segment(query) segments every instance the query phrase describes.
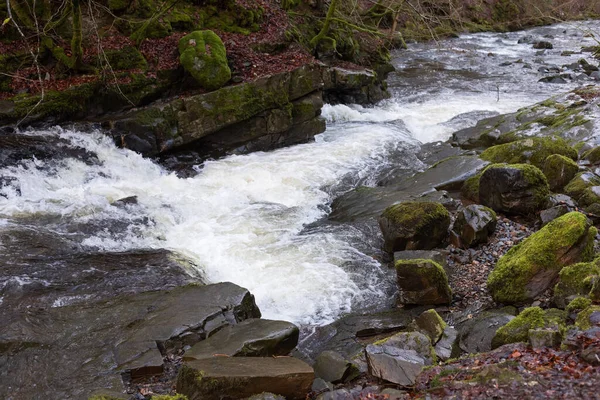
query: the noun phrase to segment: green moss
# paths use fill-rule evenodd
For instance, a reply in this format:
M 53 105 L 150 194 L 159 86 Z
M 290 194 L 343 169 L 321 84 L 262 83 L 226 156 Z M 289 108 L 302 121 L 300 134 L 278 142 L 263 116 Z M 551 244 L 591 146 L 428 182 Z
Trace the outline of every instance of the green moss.
M 129 0 L 108 0 L 108 6 L 111 11 L 121 11 L 126 9 L 130 5 L 131 1 Z
M 593 164 L 597 164 L 600 160 L 600 147 L 596 147 L 587 151 L 582 155 L 582 159 L 588 161 Z
M 420 282 L 426 282 L 432 289 L 437 288 L 441 292 L 449 292 L 447 297 L 451 297 L 451 291 L 449 287 L 449 283 L 447 273 L 441 265 L 432 260 L 426 259 L 415 259 L 411 260 L 400 260 L 396 261 L 395 266 L 398 276 L 405 276 L 409 270 L 410 274 L 418 276 Z M 446 325 L 445 322 L 440 317 L 440 323 L 445 329 Z M 413 268 L 416 264 L 420 267 Z
M 566 311 L 570 313 L 586 309 L 588 307 L 592 304 L 592 302 L 589 298 L 583 297 L 577 297 L 571 301 L 566 307 Z
M 396 224 L 406 226 L 415 227 L 416 231 L 422 229 L 432 223 L 441 220 L 445 220 L 450 221 L 450 217 L 449 213 L 443 205 L 439 203 L 425 202 L 404 202 L 387 208 L 383 213 L 382 217 L 386 218 Z
M 479 202 L 479 182 L 481 175 L 481 173 L 473 176 L 465 180 L 461 189 L 461 193 L 464 198 L 471 200 L 475 202 Z
M 528 138 L 513 142 L 494 146 L 487 149 L 482 153 L 480 157 L 485 160 L 495 163 L 507 163 L 512 164 L 529 163 L 539 168 L 543 168 L 544 163 L 547 157 L 554 154 L 562 155 L 577 161 L 577 153 L 564 139 L 558 138 Z
M 151 400 L 188 400 L 188 397 L 182 394 L 177 394 L 172 396 L 170 395 L 153 395 L 151 398 Z
M 566 194 L 577 200 L 584 194 L 584 191 L 590 187 L 600 185 L 600 178 L 590 173 L 582 172 L 578 174 L 565 186 L 564 191 Z
M 574 127 L 580 126 L 590 121 L 581 115 L 581 109 L 577 107 L 574 108 L 570 107 L 568 108 L 558 109 L 553 114 L 540 118 L 534 122 L 539 123 L 548 127 L 556 129 L 560 128 L 562 131 L 566 131 Z
M 228 65 L 227 60 L 225 47 L 219 36 L 209 30 L 204 31 L 195 31 L 183 37 L 178 44 L 178 48 L 180 55 L 180 63 L 194 78 L 202 87 L 211 90 L 215 90 L 221 87 L 231 79 L 231 71 Z
M 577 212 L 571 212 L 556 219 L 531 236 L 512 248 L 503 256 L 499 259 L 487 282 L 489 289 L 495 301 L 503 303 L 523 303 L 540 293 L 534 293 L 527 287 L 531 280 L 539 274 L 552 282 L 552 275 L 558 276 L 559 272 L 565 265 L 561 258 L 569 249 L 576 245 L 585 244 L 585 248 L 581 250 L 579 261 L 589 261 L 593 256 L 593 248 L 594 240 L 597 230 L 589 224 L 586 216 Z
M 589 330 L 592 326 L 590 320 L 591 315 L 596 312 L 600 312 L 600 305 L 591 305 L 579 313 L 575 322 L 575 324 L 579 329 L 584 330 Z
M 572 298 L 582 296 L 587 296 L 592 289 L 592 285 L 588 278 L 596 275 L 600 275 L 600 259 L 597 259 L 592 262 L 586 263 L 578 263 L 565 267 L 560 271 L 559 280 L 554 289 L 554 302 L 563 309 Z
M 560 310 L 552 309 L 544 311 L 539 307 L 530 307 L 525 309 L 515 318 L 502 327 L 498 329 L 492 341 L 492 347 L 495 348 L 506 344 L 520 342 L 527 342 L 530 329 L 545 328 L 556 328 L 560 331 L 564 331 L 565 327 L 566 313 Z
M 577 163 L 570 158 L 564 156 L 559 154 L 554 154 L 547 157 L 544 163 L 543 170 L 542 170 L 548 181 L 552 190 L 556 191 L 561 189 L 572 180 L 579 170 Z
M 108 51 L 105 53 L 108 61 L 113 70 L 146 69 L 147 63 L 140 51 L 132 46 L 127 46 L 119 50 Z

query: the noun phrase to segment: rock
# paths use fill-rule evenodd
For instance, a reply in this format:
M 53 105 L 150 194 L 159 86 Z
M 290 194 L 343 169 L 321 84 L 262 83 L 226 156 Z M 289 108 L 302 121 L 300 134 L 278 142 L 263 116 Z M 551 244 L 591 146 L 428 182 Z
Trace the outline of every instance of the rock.
M 337 67 L 329 69 L 329 79 L 324 79 L 325 83 L 325 88 L 324 99 L 329 104 L 374 104 L 390 96 L 388 92 L 384 77 L 387 73 L 382 74 L 381 78 L 376 72 L 367 70 L 349 70 Z
M 552 207 L 560 205 L 565 205 L 569 207 L 573 208 L 577 207 L 575 202 L 571 197 L 564 194 L 553 194 L 549 197 L 548 204 L 551 208 Z
M 459 246 L 464 248 L 473 247 L 479 244 L 487 243 L 489 236 L 493 234 L 496 228 L 497 218 L 496 213 L 490 208 L 480 205 L 469 205 L 460 211 L 457 216 L 452 229 L 452 233 L 458 240 Z
M 260 394 L 254 395 L 248 398 L 247 400 L 286 400 L 285 397 L 271 393 L 265 392 Z
M 377 377 L 402 386 L 411 386 L 415 384 L 417 377 L 423 369 L 426 361 L 413 350 L 404 350 L 391 346 L 368 345 L 366 349 L 366 353 L 370 374 Z
M 214 357 L 212 358 L 185 362 L 178 373 L 176 386 L 177 392 L 185 395 L 190 399 L 219 400 L 225 397 L 239 399 L 266 392 L 283 396 L 288 399 L 304 399 L 310 390 L 314 377 L 313 369 L 303 361 L 289 357 L 272 358 L 252 357 Z
M 530 35 L 525 35 L 518 40 L 518 44 L 533 44 L 537 42 L 539 40 L 535 37 Z
M 530 345 L 535 349 L 546 347 L 557 347 L 561 344 L 562 336 L 557 326 L 552 328 L 542 328 L 530 329 L 528 333 L 528 337 Z
M 566 205 L 558 205 L 551 208 L 541 211 L 540 214 L 539 219 L 543 227 L 550 222 L 561 216 L 566 214 L 571 211 L 571 209 L 575 207 L 570 207 Z
M 384 247 L 386 251 L 391 252 L 406 250 L 429 250 L 441 245 L 446 236 L 450 222 L 450 216 L 447 210 L 439 203 L 423 202 L 406 202 L 389 207 L 383 213 L 379 219 L 379 225 L 382 231 L 385 243 Z
M 558 154 L 554 154 L 547 157 L 542 170 L 548 181 L 552 191 L 560 191 L 573 179 L 579 170 L 578 165 L 570 158 Z
M 458 332 L 455 328 L 450 326 L 446 326 L 444 330 L 441 338 L 434 347 L 434 350 L 437 356 L 441 361 L 445 361 L 451 358 L 455 358 L 459 356 L 461 351 L 459 346 L 458 339 Z
M 381 395 L 386 396 L 385 398 L 389 400 L 405 400 L 410 398 L 410 395 L 405 391 L 389 388 L 388 388 L 381 391 Z
M 600 185 L 600 177 L 594 173 L 589 171 L 585 171 L 578 174 L 565 186 L 564 191 L 567 195 L 578 201 L 584 193 L 586 189 L 591 187 Z
M 562 269 L 559 274 L 559 280 L 554 289 L 554 303 L 560 308 L 565 308 L 573 300 L 581 296 L 589 296 L 593 286 L 592 279 L 595 276 L 600 276 L 600 268 L 599 261 L 596 260 L 588 263 L 579 263 L 567 266 Z
M 538 83 L 539 82 L 543 83 L 562 84 L 566 84 L 567 80 L 561 75 L 560 76 L 556 75 L 558 76 L 550 76 L 539 79 Z
M 499 259 L 494 269 L 490 274 L 487 283 L 490 292 L 495 301 L 508 304 L 521 303 L 533 299 L 547 289 L 555 280 L 563 267 L 577 262 L 590 260 L 593 256 L 594 239 L 598 231 L 583 214 L 576 212 L 571 212 L 551 222 L 540 230 L 509 250 L 506 254 Z
M 582 330 L 588 330 L 594 327 L 600 326 L 600 305 L 590 305 L 579 313 L 575 322 L 576 327 Z
M 533 48 L 536 49 L 553 49 L 553 44 L 547 41 L 538 41 L 533 44 Z
M 445 250 L 444 252 L 435 250 L 407 250 L 403 251 L 394 252 L 394 266 L 397 261 L 406 260 L 424 259 L 431 260 L 441 265 L 445 268 L 447 263 L 447 256 Z
M 505 325 L 515 317 L 510 310 L 504 309 L 494 310 L 484 312 L 478 315 L 464 323 L 459 328 L 459 345 L 462 350 L 471 354 L 491 351 L 492 347 L 492 341 L 498 329 Z
M 567 141 L 561 138 L 535 137 L 523 139 L 504 144 L 496 145 L 485 150 L 480 156 L 484 160 L 494 163 L 501 163 L 516 164 L 529 163 L 541 169 L 543 168 L 548 157 L 554 155 L 561 155 L 576 161 L 578 157 L 576 150 L 569 145 Z
M 600 147 L 594 147 L 584 152 L 581 157 L 582 161 L 584 161 L 590 164 L 594 165 L 600 163 Z
M 215 90 L 221 87 L 231 79 L 231 71 L 228 65 L 225 47 L 219 36 L 212 31 L 208 30 L 202 31 L 195 31 L 181 38 L 178 44 L 178 49 L 180 56 L 180 63 L 189 74 L 204 88 L 208 90 Z
M 492 341 L 492 347 L 496 348 L 506 344 L 521 342 L 527 342 L 530 330 L 539 328 L 560 330 L 565 328 L 566 312 L 556 309 L 543 310 L 539 307 L 530 307 L 523 310 L 517 317 L 498 329 Z
M 486 168 L 479 180 L 479 199 L 482 204 L 497 211 L 509 214 L 528 215 L 534 214 L 538 209 L 543 209 L 548 200 L 549 192 L 548 182 L 542 172 L 534 166 L 525 164 L 515 164 L 509 165 L 495 164 Z
M 351 362 L 347 360 L 340 354 L 334 351 L 323 351 L 317 358 L 313 367 L 317 377 L 335 384 L 348 382 L 354 379 L 360 375 L 358 367 Z
M 333 383 L 328 382 L 323 379 L 319 378 L 316 378 L 313 382 L 311 389 L 314 392 L 333 391 L 334 387 Z
M 298 344 L 299 328 L 290 322 L 259 319 L 248 319 L 238 324 L 227 326 L 205 340 L 198 343 L 184 353 L 184 361 L 197 359 L 210 358 L 215 354 L 222 354 L 230 356 L 241 356 L 264 357 L 283 355 L 289 354 Z
M 433 308 L 424 312 L 417 318 L 415 322 L 420 331 L 426 334 L 430 339 L 432 344 L 436 344 L 440 339 L 447 325 L 439 315 Z
M 448 283 L 448 278 L 446 273 L 440 265 L 431 260 L 403 260 L 396 262 L 395 266 L 397 273 L 398 283 L 400 288 L 399 299 L 400 303 L 405 304 L 435 305 L 436 304 L 450 304 L 452 297 L 452 293 Z
M 402 332 L 377 342 L 374 344 L 381 346 L 389 346 L 404 350 L 412 350 L 422 357 L 426 365 L 431 365 L 436 363 L 436 356 L 429 337 L 419 332 Z
M 591 206 L 597 205 L 600 201 L 600 186 L 593 186 L 586 188 L 578 199 L 578 205 L 586 209 L 586 211 L 592 211 L 593 207 Z

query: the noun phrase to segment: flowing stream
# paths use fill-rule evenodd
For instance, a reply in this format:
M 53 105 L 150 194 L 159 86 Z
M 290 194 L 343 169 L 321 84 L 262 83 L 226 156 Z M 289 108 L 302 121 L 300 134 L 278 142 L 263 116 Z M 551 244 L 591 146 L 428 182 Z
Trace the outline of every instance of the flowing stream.
M 188 256 L 208 282 L 231 281 L 252 291 L 265 318 L 289 320 L 304 325 L 320 325 L 331 322 L 344 313 L 388 302 L 394 285 L 385 266 L 374 257 L 377 232 L 367 232 L 352 225 L 328 222 L 327 216 L 334 198 L 358 185 L 375 185 L 380 171 L 395 164 L 417 169 L 424 167 L 415 156 L 421 143 L 447 140 L 453 131 L 476 124 L 477 120 L 495 113 L 512 112 L 584 83 L 574 79 L 565 84 L 537 83 L 544 76 L 539 67 L 574 63 L 585 55 L 560 56 L 564 50 L 577 51 L 596 42 L 584 34 L 589 30 L 600 31 L 600 22 L 558 25 L 510 34 L 472 34 L 444 42 L 409 45 L 409 50 L 396 52 L 393 62 L 398 70 L 389 77 L 392 99 L 371 108 L 344 105 L 324 106 L 323 115 L 328 121 L 327 131 L 310 143 L 277 150 L 229 157 L 200 164 L 194 177 L 182 178 L 151 160 L 117 147 L 100 132 L 80 132 L 59 127 L 22 133 L 63 138 L 67 147 L 85 149 L 88 157 L 65 157 L 47 160 L 32 159 L 0 171 L 4 184 L 0 188 L 0 229 L 23 226 L 61 236 L 91 251 L 117 251 L 148 248 L 167 248 Z M 516 43 L 527 33 L 553 42 L 555 48 L 538 54 L 531 44 Z M 9 281 L 25 285 L 35 282 L 36 276 L 13 276 L 0 279 L 0 289 Z M 137 203 L 118 205 L 115 200 L 137 195 Z

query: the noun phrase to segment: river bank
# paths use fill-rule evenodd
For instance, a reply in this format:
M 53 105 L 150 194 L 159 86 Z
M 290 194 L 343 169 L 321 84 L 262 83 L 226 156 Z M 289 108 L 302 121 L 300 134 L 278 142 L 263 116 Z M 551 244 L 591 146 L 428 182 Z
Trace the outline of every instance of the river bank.
M 323 113 L 330 126 L 313 142 L 274 151 L 232 156 L 199 164 L 190 156 L 180 155 L 187 172 L 176 174 L 178 159 L 169 168 L 115 145 L 103 132 L 82 132 L 61 127 L 2 135 L 2 239 L 3 251 L 2 321 L 8 321 L 2 341 L 3 390 L 8 398 L 35 397 L 43 384 L 48 398 L 76 398 L 98 393 L 124 398 L 124 382 L 133 396 L 159 397 L 157 393 L 173 393 L 173 384 L 187 393 L 207 389 L 193 386 L 203 379 L 193 370 L 209 373 L 213 396 L 230 387 L 222 369 L 243 368 L 248 388 L 264 388 L 250 378 L 269 374 L 267 389 L 301 387 L 287 397 L 304 397 L 312 384 L 312 368 L 294 361 L 267 361 L 263 357 L 284 355 L 299 341 L 296 357 L 313 362 L 324 349 L 342 352 L 342 377 L 317 373 L 331 381 L 350 379 L 351 384 L 338 384 L 336 396 L 382 395 L 395 384 L 375 380 L 366 360 L 352 358 L 368 344 L 383 347 L 386 335 L 419 331 L 413 324 L 429 306 L 395 308 L 399 288 L 376 220 L 385 208 L 398 201 L 432 199 L 446 205 L 454 218 L 474 191 L 459 194 L 463 182 L 489 162 L 477 157 L 480 148 L 538 135 L 561 134 L 581 151 L 581 167 L 594 164 L 583 152 L 595 142 L 596 90 L 592 87 L 517 111 L 522 106 L 548 99 L 559 84 L 565 92 L 593 78 L 579 61 L 583 56 L 596 65 L 589 53 L 579 53 L 587 28 L 562 26 L 527 33 L 553 42 L 555 48 L 538 55 L 533 43 L 517 43 L 526 33 L 468 35 L 441 48 L 419 44 L 397 58 L 400 71 L 389 78 L 393 100 L 375 107 L 325 106 Z M 479 318 L 508 322 L 518 310 L 510 308 L 490 317 L 483 312 L 497 307 L 486 290 L 487 274 L 504 253 L 537 229 L 530 218 L 501 219 L 489 244 L 470 251 L 445 243 L 438 245 L 447 264 L 452 304 L 435 309 L 451 327 Z M 461 364 L 460 371 L 440 372 L 437 384 L 426 370 L 412 395 L 479 377 L 465 374 L 472 358 L 452 362 L 441 368 Z M 494 362 L 508 358 L 534 364 L 530 349 L 504 348 L 488 358 Z M 571 364 L 584 353 L 576 352 L 566 364 L 590 382 L 597 370 Z M 485 352 L 478 338 L 467 340 L 462 333 L 463 352 Z M 564 84 L 540 82 L 557 68 Z M 259 316 L 295 322 L 266 327 Z M 349 358 L 363 375 L 356 380 L 344 357 Z M 535 390 L 551 390 L 552 380 L 539 380 Z M 201 354 L 241 356 L 208 361 Z M 189 368 L 174 380 L 187 353 Z M 554 361 L 569 354 L 543 350 Z M 534 300 L 545 307 L 551 298 L 545 293 Z M 594 349 L 587 338 L 570 345 Z M 338 365 L 339 357 L 328 355 L 326 365 Z M 454 132 L 453 145 L 434 141 L 447 138 Z M 529 376 L 519 390 L 535 386 Z M 320 382 L 313 394 L 331 389 Z M 580 207 L 594 206 L 587 195 Z M 576 208 L 563 199 L 564 212 Z M 499 382 L 482 382 L 487 391 Z M 43 358 L 37 369 L 25 368 Z M 490 343 L 497 331 L 486 331 Z M 497 375 L 495 368 L 479 375 Z

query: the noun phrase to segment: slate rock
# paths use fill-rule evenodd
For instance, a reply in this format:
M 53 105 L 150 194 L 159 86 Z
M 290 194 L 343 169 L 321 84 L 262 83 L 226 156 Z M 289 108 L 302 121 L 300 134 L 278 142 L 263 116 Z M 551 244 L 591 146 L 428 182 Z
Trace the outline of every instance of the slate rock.
M 351 362 L 347 360 L 340 354 L 334 351 L 323 351 L 317 358 L 313 367 L 314 367 L 315 375 L 319 378 L 332 383 L 339 383 L 351 381 L 360 374 L 358 367 Z
M 437 356 L 441 361 L 445 361 L 451 358 L 459 357 L 461 351 L 458 342 L 458 331 L 454 327 L 450 326 L 446 326 L 443 333 L 441 338 L 434 347 L 434 350 Z
M 368 345 L 366 348 L 366 353 L 370 374 L 377 377 L 402 386 L 411 386 L 415 384 L 417 376 L 421 373 L 425 365 L 425 360 L 413 350 L 404 350 L 391 346 Z
M 426 365 L 431 365 L 436 362 L 435 353 L 432 346 L 430 338 L 421 332 L 400 332 L 386 339 L 376 342 L 377 345 L 382 345 L 395 347 L 404 350 L 413 350 L 424 359 Z
M 459 328 L 459 346 L 464 352 L 472 354 L 486 352 L 492 350 L 492 342 L 497 330 L 516 317 L 502 309 L 500 310 L 490 311 L 484 312 L 474 317 L 463 324 Z
M 487 243 L 488 239 L 495 232 L 497 221 L 497 217 L 495 212 L 491 209 L 482 205 L 469 205 L 463 209 L 458 213 L 452 229 L 453 236 L 457 239 L 459 246 L 464 248 L 473 247 L 479 244 Z

